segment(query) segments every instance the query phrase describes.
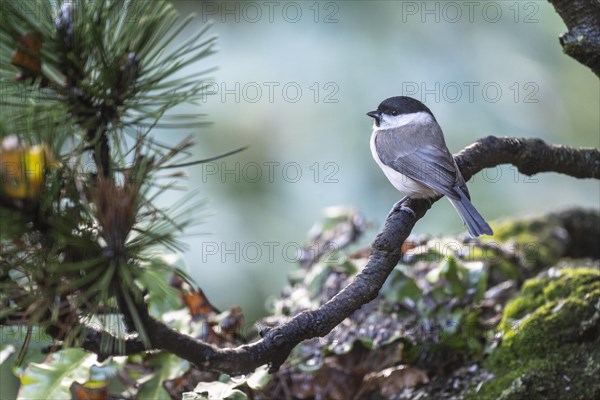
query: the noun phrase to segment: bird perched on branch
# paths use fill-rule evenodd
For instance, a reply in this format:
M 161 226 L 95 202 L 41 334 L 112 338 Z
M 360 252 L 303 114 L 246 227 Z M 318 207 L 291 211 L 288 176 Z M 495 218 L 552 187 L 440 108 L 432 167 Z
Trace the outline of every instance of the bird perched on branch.
M 470 195 L 465 182 L 457 165 L 445 142 L 442 130 L 429 108 L 419 101 L 409 97 L 399 96 L 385 99 L 375 111 L 368 112 L 367 115 L 375 119 L 371 139 L 371 149 L 373 157 L 388 179 L 396 189 L 413 198 L 431 198 L 443 195 L 448 198 L 466 225 L 470 235 L 476 237 L 484 234 L 493 235 L 492 229 L 470 201 Z

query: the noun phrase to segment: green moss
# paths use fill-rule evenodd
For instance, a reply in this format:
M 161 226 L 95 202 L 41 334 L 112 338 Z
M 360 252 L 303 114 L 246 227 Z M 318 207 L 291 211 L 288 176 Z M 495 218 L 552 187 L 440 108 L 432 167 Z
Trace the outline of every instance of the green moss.
M 559 270 L 555 269 L 551 269 L 545 276 L 529 280 L 523 284 L 520 295 L 508 303 L 505 308 L 502 320 L 499 326 L 500 330 L 505 331 L 509 331 L 511 326 L 526 315 L 545 305 L 554 307 L 557 300 L 564 299 L 580 299 L 589 302 L 589 297 L 595 293 L 600 291 L 600 270 L 591 268 L 565 268 Z
M 544 276 L 527 281 L 523 286 L 520 294 L 506 306 L 500 327 L 503 331 L 502 341 L 485 362 L 485 367 L 496 377 L 483 385 L 480 392 L 470 394 L 470 398 L 485 399 L 583 399 L 600 398 L 600 302 L 600 270 L 592 268 L 550 269 Z
M 539 219 L 512 221 L 494 226 L 494 235 L 490 240 L 503 242 L 513 253 L 517 254 L 524 266 L 533 271 L 537 271 L 540 267 L 554 265 L 564 254 L 567 241 L 565 239 L 566 231 L 562 225 L 562 221 L 557 216 L 550 216 L 549 218 Z
M 494 369 L 495 378 L 483 385 L 478 393 L 471 392 L 467 398 L 482 400 L 516 400 L 555 399 L 585 400 L 600 398 L 600 384 L 597 379 L 600 374 L 600 346 L 596 343 L 585 343 L 581 344 L 565 344 L 555 351 L 550 353 L 544 358 L 537 358 L 527 359 L 522 357 L 519 363 L 513 358 L 504 361 L 512 360 L 511 368 Z
M 491 267 L 494 270 L 499 269 L 502 273 L 502 279 L 498 279 L 498 281 L 511 280 L 518 280 L 522 279 L 522 272 L 517 264 L 506 259 L 502 259 L 498 264 Z

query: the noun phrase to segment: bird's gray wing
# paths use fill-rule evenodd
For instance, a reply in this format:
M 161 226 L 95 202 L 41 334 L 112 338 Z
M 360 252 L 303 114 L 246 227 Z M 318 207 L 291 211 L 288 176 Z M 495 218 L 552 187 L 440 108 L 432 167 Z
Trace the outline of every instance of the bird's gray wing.
M 436 127 L 431 127 L 437 131 L 425 129 L 421 126 L 404 126 L 400 129 L 378 130 L 375 140 L 376 151 L 383 163 L 404 175 L 452 199 L 459 199 L 460 195 L 456 191 L 456 187 L 465 186 L 460 173 L 456 169 L 454 160 L 445 143 L 440 129 Z

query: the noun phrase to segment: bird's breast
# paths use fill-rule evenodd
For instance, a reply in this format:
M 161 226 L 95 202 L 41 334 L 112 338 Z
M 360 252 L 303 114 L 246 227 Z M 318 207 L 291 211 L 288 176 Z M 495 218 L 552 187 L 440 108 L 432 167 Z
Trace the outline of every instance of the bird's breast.
M 399 172 L 382 162 L 377 151 L 376 142 L 377 130 L 374 130 L 371 137 L 370 145 L 372 156 L 391 184 L 399 191 L 411 197 L 418 198 L 428 198 L 438 196 L 437 192 L 415 180 Z

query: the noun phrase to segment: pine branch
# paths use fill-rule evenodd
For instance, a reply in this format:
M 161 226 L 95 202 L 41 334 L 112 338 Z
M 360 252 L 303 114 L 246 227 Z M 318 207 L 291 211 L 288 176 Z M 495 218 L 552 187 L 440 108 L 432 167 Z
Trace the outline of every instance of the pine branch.
M 164 293 L 170 288 L 158 271 L 178 271 L 177 267 L 151 257 L 158 248 L 164 251 L 181 251 L 181 244 L 175 235 L 199 219 L 198 207 L 203 204 L 192 196 L 167 208 L 155 206 L 156 196 L 174 184 L 157 185 L 158 172 L 188 164 L 191 139 L 174 146 L 157 144 L 149 134 L 161 121 L 172 117 L 175 121 L 169 128 L 196 128 L 204 125 L 203 114 L 167 115 L 170 110 L 184 102 L 194 102 L 205 95 L 207 70 L 176 77 L 184 69 L 214 53 L 215 37 L 205 37 L 209 24 L 181 42 L 178 36 L 193 22 L 194 14 L 182 18 L 172 5 L 165 1 L 78 1 L 23 0 L 3 3 L 1 8 L 9 15 L 0 26 L 0 81 L 19 90 L 10 91 L 1 99 L 0 140 L 14 134 L 22 143 L 0 153 L 0 164 L 22 165 L 31 151 L 31 144 L 46 147 L 58 166 L 55 176 L 48 174 L 46 162 L 40 164 L 36 184 L 41 188 L 31 196 L 32 178 L 15 174 L 27 198 L 15 198 L 0 185 L 0 215 L 19 213 L 20 222 L 33 220 L 33 224 L 20 223 L 12 232 L 0 232 L 4 251 L 0 260 L 0 274 L 11 269 L 16 275 L 0 281 L 0 292 L 9 305 L 0 311 L 8 316 L 22 315 L 30 326 L 39 325 L 48 327 L 65 347 L 83 340 L 89 344 L 84 323 L 104 309 L 116 307 L 123 317 L 120 321 L 147 346 L 145 330 L 135 307 L 151 289 Z M 98 336 L 100 352 L 123 345 L 118 351 L 125 351 L 129 342 L 107 334 Z M 20 291 L 27 282 L 17 302 L 5 294 Z M 87 170 L 90 154 L 95 167 Z
M 284 324 L 268 330 L 262 339 L 254 343 L 234 348 L 219 348 L 175 331 L 150 316 L 145 304 L 138 304 L 138 312 L 148 333 L 152 348 L 168 351 L 195 364 L 201 369 L 218 370 L 234 376 L 249 373 L 259 366 L 270 363 L 270 372 L 275 372 L 286 359 L 293 348 L 303 340 L 324 336 L 360 307 L 376 298 L 384 282 L 401 258 L 401 247 L 417 221 L 423 217 L 436 199 L 432 202 L 421 199 L 409 199 L 400 207 L 394 208 L 388 216 L 383 231 L 379 233 L 372 244 L 372 251 L 367 265 L 350 284 L 318 309 L 304 311 L 296 315 Z M 550 145 L 538 139 L 502 138 L 488 136 L 467 147 L 455 156 L 458 165 L 466 180 L 483 169 L 503 164 L 512 164 L 527 176 L 542 172 L 556 172 L 579 178 L 600 178 L 600 151 L 593 149 L 578 149 L 562 146 Z M 97 350 L 97 344 L 92 340 L 86 342 L 84 348 L 91 351 Z M 587 232 L 574 232 L 574 237 L 585 237 Z M 139 348 L 139 343 L 130 342 L 131 349 Z M 588 229 L 583 224 L 581 229 Z
M 111 356 L 126 356 L 143 352 L 146 348 L 141 340 L 136 337 L 122 338 L 114 336 L 107 332 L 90 327 L 79 326 L 76 328 L 81 330 L 81 335 L 83 339 L 81 343 L 82 348 L 97 354 L 100 362 Z M 54 325 L 51 325 L 46 328 L 46 333 L 52 337 L 56 338 L 61 336 L 61 329 Z M 120 346 L 115 346 L 114 351 L 106 352 L 102 345 L 104 343 L 120 343 Z

